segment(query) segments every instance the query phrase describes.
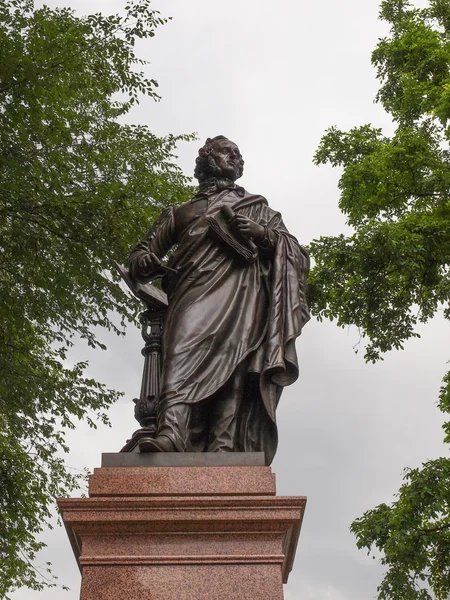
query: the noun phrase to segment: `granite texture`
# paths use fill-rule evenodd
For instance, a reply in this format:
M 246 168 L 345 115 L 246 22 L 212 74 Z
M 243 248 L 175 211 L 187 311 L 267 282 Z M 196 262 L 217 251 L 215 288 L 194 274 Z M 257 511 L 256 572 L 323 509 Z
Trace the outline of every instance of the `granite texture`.
M 276 497 L 274 477 L 268 467 L 189 467 L 107 468 L 97 469 L 91 480 L 89 498 L 59 500 L 60 510 L 82 574 L 81 600 L 234 600 L 283 600 L 282 582 L 286 582 L 292 566 L 306 501 L 304 497 Z M 153 482 L 149 495 L 141 495 L 149 482 Z M 230 490 L 234 481 L 237 489 L 235 495 Z M 103 490 L 108 489 L 108 495 L 96 495 Z M 166 478 L 168 469 L 176 475 Z M 144 478 L 144 484 L 138 485 L 139 477 Z M 194 486 L 197 492 L 186 495 Z M 263 493 L 255 495 L 258 488 Z
M 275 495 L 275 478 L 271 471 L 270 467 L 261 467 L 243 466 L 239 467 L 221 466 L 217 467 L 126 467 L 104 467 L 94 470 L 94 474 L 90 478 L 89 489 L 91 497 L 110 496 L 162 496 L 239 495 Z
M 130 556 L 141 559 L 153 564 L 172 562 L 183 556 L 183 561 L 189 560 L 210 561 L 216 560 L 223 561 L 232 556 L 233 560 L 241 557 L 275 555 L 279 559 L 283 552 L 283 535 L 279 532 L 267 532 L 263 537 L 260 532 L 252 533 L 227 532 L 215 533 L 185 532 L 181 535 L 175 535 L 171 532 L 161 532 L 157 534 L 150 532 L 144 532 L 139 535 L 130 536 L 125 543 L 121 534 L 110 534 L 106 540 L 94 534 L 84 534 L 83 539 L 83 564 L 93 564 L 92 561 L 108 561 L 112 556 L 120 560 L 129 560 Z
M 128 566 L 119 568 L 111 566 L 104 568 L 99 572 L 98 568 L 87 568 L 83 578 L 80 600 L 225 600 L 283 600 L 283 594 L 280 568 L 275 564 L 260 564 L 256 565 L 198 565 L 194 568 L 182 565 L 173 565 L 152 569 L 144 569 L 138 566 Z

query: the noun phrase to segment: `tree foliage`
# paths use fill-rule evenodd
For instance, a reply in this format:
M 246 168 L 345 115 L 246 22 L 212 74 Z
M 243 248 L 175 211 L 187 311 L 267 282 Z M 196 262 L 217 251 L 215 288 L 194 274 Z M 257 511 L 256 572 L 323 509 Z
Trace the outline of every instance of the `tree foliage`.
M 326 132 L 315 155 L 316 164 L 330 163 L 342 169 L 339 205 L 353 231 L 351 236 L 322 237 L 311 244 L 310 249 L 316 263 L 310 278 L 311 305 L 319 318 L 335 319 L 340 326 L 356 325 L 367 342 L 365 356 L 368 361 L 377 361 L 385 351 L 402 348 L 407 339 L 418 336 L 417 324 L 426 322 L 440 310 L 450 320 L 450 167 L 450 3 L 446 0 L 430 0 L 425 8 L 416 8 L 406 0 L 383 0 L 379 17 L 390 24 L 390 35 L 379 42 L 371 57 L 381 84 L 377 98 L 392 118 L 396 130 L 390 138 L 373 125 L 364 125 L 344 132 L 333 127 Z M 445 458 L 424 464 L 422 468 L 406 471 L 405 481 L 393 506 L 381 505 L 352 524 L 359 547 L 382 549 L 387 572 L 379 588 L 379 599 L 410 599 L 447 598 L 450 592 L 450 461 Z M 450 373 L 446 373 L 438 404 L 445 413 L 450 413 Z M 450 423 L 446 423 L 446 441 L 450 443 Z
M 96 325 L 120 333 L 124 324 L 134 316 L 135 308 L 121 288 L 114 272 L 114 260 L 122 261 L 133 243 L 165 205 L 185 200 L 190 192 L 187 180 L 173 161 L 177 142 L 192 136 L 155 137 L 147 127 L 128 125 L 122 119 L 139 100 L 141 94 L 158 101 L 157 82 L 147 77 L 134 51 L 135 40 L 153 37 L 156 28 L 166 22 L 150 5 L 149 0 L 130 2 L 122 16 L 95 14 L 80 18 L 70 9 L 35 9 L 31 0 L 0 0 L 0 485 L 0 597 L 7 597 L 8 590 L 25 585 L 37 590 L 55 582 L 45 566 L 41 577 L 33 565 L 42 544 L 35 537 L 50 520 L 54 497 L 67 495 L 79 482 L 66 468 L 60 452 L 68 450 L 63 431 L 74 427 L 78 419 L 86 419 L 94 428 L 98 419 L 106 421 L 105 410 L 119 394 L 85 375 L 86 362 L 70 366 L 67 353 L 76 338 L 85 340 L 91 347 L 104 347 L 95 334 Z M 113 312 L 120 314 L 121 326 L 111 319 Z
M 366 548 L 368 552 L 375 548 L 383 552 L 382 562 L 387 568 L 386 573 L 378 589 L 378 599 L 383 600 L 432 600 L 447 600 L 450 594 L 450 462 L 447 457 L 425 462 L 421 468 L 405 469 L 404 482 L 397 495 L 397 500 L 390 506 L 382 504 L 367 512 L 352 523 L 351 530 L 356 536 L 358 548 Z M 446 414 L 450 413 L 450 374 L 446 374 L 440 394 L 439 406 Z M 445 441 L 450 444 L 449 422 L 447 423 Z

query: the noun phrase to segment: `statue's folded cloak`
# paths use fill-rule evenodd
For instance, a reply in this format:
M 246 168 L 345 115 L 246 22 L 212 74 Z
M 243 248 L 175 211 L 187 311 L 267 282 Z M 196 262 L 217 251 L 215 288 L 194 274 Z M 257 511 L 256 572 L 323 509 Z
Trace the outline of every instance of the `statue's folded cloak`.
M 164 256 L 169 248 L 177 245 L 167 265 L 177 270 L 177 274 L 170 273 L 163 278 L 163 286 L 168 295 L 169 305 L 163 336 L 163 364 L 159 404 L 160 409 L 179 403 L 197 403 L 213 395 L 232 377 L 237 366 L 247 358 L 248 383 L 239 421 L 239 449 L 243 451 L 265 451 L 267 463 L 272 461 L 277 444 L 276 409 L 283 387 L 294 382 L 298 376 L 298 365 L 294 341 L 309 318 L 305 296 L 306 278 L 310 262 L 305 251 L 287 230 L 279 213 L 270 209 L 264 197 L 250 194 L 234 185 L 227 189 L 209 194 L 200 194 L 188 203 L 165 210 L 147 236 L 130 256 L 130 269 L 133 276 L 142 281 L 146 279 L 138 269 L 139 258 L 150 250 L 160 257 Z M 212 234 L 207 218 L 216 214 L 226 203 L 238 214 L 243 215 L 267 227 L 276 246 L 268 250 L 260 250 L 256 261 L 249 262 L 222 243 Z M 198 214 L 192 213 L 192 206 L 197 202 L 202 208 Z M 193 214 L 186 224 L 186 213 Z

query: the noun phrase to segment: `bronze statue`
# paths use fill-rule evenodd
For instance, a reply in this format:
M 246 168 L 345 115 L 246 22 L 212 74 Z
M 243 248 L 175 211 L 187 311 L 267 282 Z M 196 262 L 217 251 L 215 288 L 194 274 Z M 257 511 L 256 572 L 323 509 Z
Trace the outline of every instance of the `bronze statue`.
M 206 141 L 196 161 L 195 176 L 199 182 L 199 191 L 191 200 L 181 205 L 170 207 L 163 212 L 142 242 L 130 253 L 129 264 L 131 277 L 144 284 L 160 276 L 169 304 L 163 328 L 162 367 L 157 410 L 157 431 L 154 439 L 147 438 L 140 446 L 141 451 L 166 452 L 264 451 L 269 464 L 277 447 L 276 409 L 283 387 L 294 382 L 299 374 L 294 341 L 309 318 L 305 295 L 305 285 L 309 264 L 307 253 L 286 229 L 279 213 L 272 210 L 264 197 L 249 193 L 234 182 L 242 176 L 244 162 L 237 146 L 222 135 Z M 166 267 L 160 262 L 170 249 L 174 249 Z

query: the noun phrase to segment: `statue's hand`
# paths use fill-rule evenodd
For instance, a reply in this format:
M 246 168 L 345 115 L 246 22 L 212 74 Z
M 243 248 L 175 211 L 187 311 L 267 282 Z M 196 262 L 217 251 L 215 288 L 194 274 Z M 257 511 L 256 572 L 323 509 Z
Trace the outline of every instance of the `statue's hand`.
M 156 273 L 162 273 L 163 271 L 161 267 L 162 265 L 160 260 L 153 252 L 149 252 L 141 257 L 139 261 L 139 270 L 143 273 L 149 274 Z
M 251 219 L 241 215 L 235 214 L 235 216 L 230 219 L 230 225 L 238 230 L 242 234 L 257 241 L 264 239 L 265 235 L 265 231 L 264 227 Z

